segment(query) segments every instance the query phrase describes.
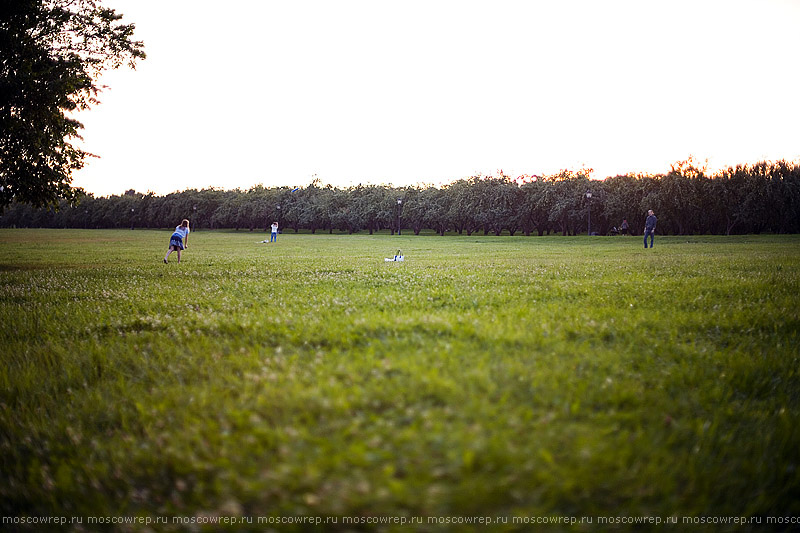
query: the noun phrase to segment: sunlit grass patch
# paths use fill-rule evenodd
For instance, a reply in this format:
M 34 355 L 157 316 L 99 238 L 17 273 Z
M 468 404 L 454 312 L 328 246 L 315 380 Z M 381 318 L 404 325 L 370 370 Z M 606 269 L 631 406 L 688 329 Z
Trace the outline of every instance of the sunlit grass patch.
M 4 362 L 0 376 L 0 503 L 5 514 L 81 514 L 404 515 L 781 515 L 798 514 L 798 328 L 800 244 L 794 236 L 659 238 L 653 250 L 643 250 L 638 238 L 281 235 L 277 244 L 257 244 L 261 233 L 196 232 L 181 264 L 160 262 L 166 248 L 165 232 L 0 231 L 0 245 L 12 253 L 0 275 L 0 341 Z M 382 261 L 400 247 L 407 259 L 401 264 Z M 48 246 L 28 246 L 29 238 Z

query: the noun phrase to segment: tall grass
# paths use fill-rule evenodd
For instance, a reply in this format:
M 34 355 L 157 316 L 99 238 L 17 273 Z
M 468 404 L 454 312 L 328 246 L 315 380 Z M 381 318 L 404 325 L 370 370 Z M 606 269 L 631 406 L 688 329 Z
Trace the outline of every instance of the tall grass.
M 648 251 L 634 238 L 281 235 L 276 244 L 257 244 L 264 234 L 209 232 L 193 233 L 182 263 L 162 264 L 168 233 L 147 231 L 0 230 L 0 350 L 0 506 L 4 515 L 441 516 L 770 516 L 800 515 L 800 387 L 799 366 L 800 237 L 656 237 L 656 247 Z M 384 263 L 399 247 L 406 256 L 404 263 Z M 510 522 L 499 529 L 526 530 Z

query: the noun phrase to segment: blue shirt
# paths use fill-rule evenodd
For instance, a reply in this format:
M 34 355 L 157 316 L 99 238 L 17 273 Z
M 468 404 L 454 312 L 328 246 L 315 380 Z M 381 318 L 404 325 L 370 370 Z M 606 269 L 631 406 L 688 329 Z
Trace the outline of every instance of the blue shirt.
M 183 239 L 185 239 L 189 232 L 190 231 L 188 227 L 178 226 L 177 226 L 173 235 L 177 234 Z

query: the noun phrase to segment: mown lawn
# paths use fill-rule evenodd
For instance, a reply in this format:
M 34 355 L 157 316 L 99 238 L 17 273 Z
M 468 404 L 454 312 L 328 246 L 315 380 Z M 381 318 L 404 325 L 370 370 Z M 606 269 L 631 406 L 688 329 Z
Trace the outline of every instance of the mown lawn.
M 272 525 L 273 530 L 528 531 L 534 528 L 513 518 L 544 516 L 758 517 L 800 515 L 800 310 L 800 236 L 656 237 L 656 248 L 644 250 L 640 238 L 335 235 L 282 234 L 276 244 L 259 244 L 265 233 L 193 232 L 182 263 L 163 264 L 169 231 L 0 230 L 0 507 L 4 516 L 339 517 L 334 526 Z M 344 525 L 342 517 L 498 517 L 500 524 L 476 526 L 437 522 L 413 526 Z M 547 530 L 604 531 L 595 518 L 593 524 L 546 526 Z M 384 263 L 399 247 L 407 257 L 403 263 Z M 154 530 L 184 530 L 188 526 L 172 523 Z M 143 530 L 143 526 L 115 525 L 114 530 Z M 257 523 L 232 528 L 265 531 Z

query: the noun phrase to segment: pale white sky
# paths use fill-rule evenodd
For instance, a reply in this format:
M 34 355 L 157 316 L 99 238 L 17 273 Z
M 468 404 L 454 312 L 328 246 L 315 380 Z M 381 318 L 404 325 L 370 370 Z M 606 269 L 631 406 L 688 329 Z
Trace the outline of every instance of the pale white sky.
M 105 75 L 101 104 L 77 117 L 85 124 L 83 148 L 100 156 L 75 175 L 74 184 L 98 195 L 119 194 L 130 188 L 164 194 L 189 188 L 307 185 L 315 174 L 325 184 L 383 183 L 398 186 L 422 183 L 438 184 L 502 169 L 509 175 L 553 173 L 563 168 L 595 168 L 595 179 L 632 171 L 662 172 L 691 154 L 715 167 L 761 160 L 800 160 L 800 30 L 800 0 L 488 0 L 479 2 L 466 0 L 229 0 L 221 4 L 188 0 L 104 0 L 137 26 L 136 37 L 145 42 L 148 58 L 134 71 L 125 69 Z

